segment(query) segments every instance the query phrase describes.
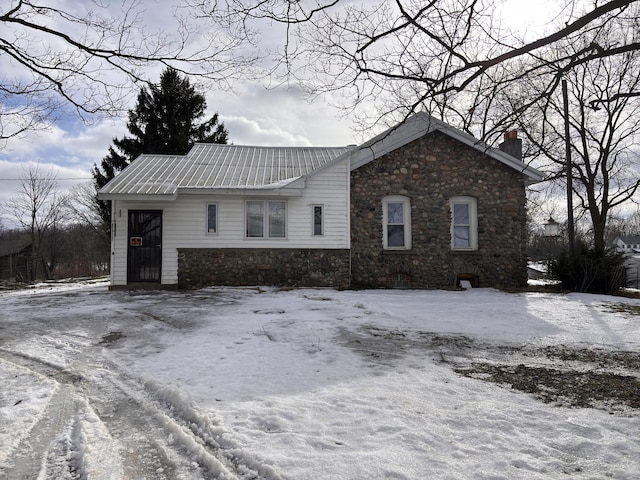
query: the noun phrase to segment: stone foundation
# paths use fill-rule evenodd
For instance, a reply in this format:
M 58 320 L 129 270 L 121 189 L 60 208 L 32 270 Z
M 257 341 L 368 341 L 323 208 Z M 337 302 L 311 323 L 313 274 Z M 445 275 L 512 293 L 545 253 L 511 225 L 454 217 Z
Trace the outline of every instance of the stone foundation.
M 297 287 L 329 287 L 341 289 L 349 288 L 350 268 L 350 257 L 349 250 L 288 249 L 199 249 L 183 248 L 178 250 L 178 288 L 199 288 L 218 285 L 237 286 L 267 285 Z

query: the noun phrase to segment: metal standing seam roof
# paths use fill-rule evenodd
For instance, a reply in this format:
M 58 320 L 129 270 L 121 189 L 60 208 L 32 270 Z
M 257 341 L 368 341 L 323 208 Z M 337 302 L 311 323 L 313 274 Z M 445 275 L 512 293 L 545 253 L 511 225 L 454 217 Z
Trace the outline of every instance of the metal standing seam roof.
M 131 195 L 176 196 L 179 189 L 269 189 L 282 187 L 325 166 L 350 151 L 353 147 L 261 147 L 198 143 L 185 155 L 162 155 L 144 154 L 139 157 L 104 187 L 100 191 L 101 196 Z

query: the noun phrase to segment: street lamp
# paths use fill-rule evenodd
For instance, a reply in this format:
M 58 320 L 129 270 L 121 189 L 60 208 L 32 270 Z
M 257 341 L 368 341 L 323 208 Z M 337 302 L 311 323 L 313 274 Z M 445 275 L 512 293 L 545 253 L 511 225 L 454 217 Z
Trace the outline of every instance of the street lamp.
M 548 221 L 544 225 L 544 236 L 547 237 L 558 237 L 560 232 L 560 224 L 551 217 L 550 217 Z
M 558 250 L 558 245 L 560 237 L 560 224 L 550 216 L 548 220 L 544 225 L 544 236 L 546 240 L 547 255 L 549 259 L 553 258 L 557 254 Z

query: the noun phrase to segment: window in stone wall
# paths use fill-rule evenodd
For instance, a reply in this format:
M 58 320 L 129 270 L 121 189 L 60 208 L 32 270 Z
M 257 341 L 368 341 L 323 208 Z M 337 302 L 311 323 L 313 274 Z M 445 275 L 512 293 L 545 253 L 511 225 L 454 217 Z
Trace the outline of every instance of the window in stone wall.
M 383 198 L 383 248 L 390 250 L 406 250 L 411 248 L 411 219 L 410 198 L 396 195 Z
M 246 201 L 245 212 L 246 210 L 246 238 L 286 238 L 286 201 L 282 200 L 272 200 L 268 201 L 256 200 Z
M 217 204 L 207 204 L 207 233 L 212 234 L 217 233 Z
M 450 199 L 451 217 L 451 248 L 454 250 L 477 250 L 478 246 L 477 237 L 477 198 L 466 196 L 458 196 Z

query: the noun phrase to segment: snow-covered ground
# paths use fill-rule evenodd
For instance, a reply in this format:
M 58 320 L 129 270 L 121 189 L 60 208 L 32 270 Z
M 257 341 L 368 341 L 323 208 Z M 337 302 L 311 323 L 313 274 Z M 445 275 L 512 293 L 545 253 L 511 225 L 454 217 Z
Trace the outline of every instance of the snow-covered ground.
M 536 395 L 458 372 L 476 364 L 545 366 L 560 369 L 606 371 L 632 383 L 640 374 L 634 367 L 552 358 L 544 354 L 558 348 L 595 353 L 626 351 L 636 359 L 640 353 L 640 300 L 581 294 L 524 293 L 512 294 L 486 289 L 462 291 L 356 291 L 217 288 L 175 292 L 108 292 L 105 285 L 62 284 L 0 294 L 0 479 L 197 479 L 201 478 L 332 479 L 637 479 L 640 471 L 640 410 L 631 403 L 593 402 L 593 408 L 576 408 L 561 400 L 545 403 Z

